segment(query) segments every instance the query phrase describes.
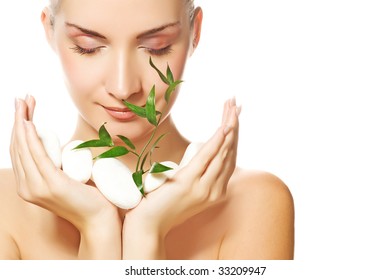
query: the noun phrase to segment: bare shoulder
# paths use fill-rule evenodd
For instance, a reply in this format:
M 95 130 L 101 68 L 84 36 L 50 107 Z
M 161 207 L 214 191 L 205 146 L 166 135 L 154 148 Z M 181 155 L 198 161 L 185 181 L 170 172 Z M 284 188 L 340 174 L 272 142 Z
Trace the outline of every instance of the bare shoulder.
M 225 237 L 221 246 L 220 254 L 220 258 L 231 259 L 292 259 L 294 250 L 294 204 L 292 195 L 289 189 L 280 178 L 270 173 L 250 170 L 237 169 L 233 175 L 228 187 L 227 200 L 230 216 L 230 228 Z
M 279 178 L 275 175 L 268 172 L 253 170 L 237 169 L 233 175 L 229 185 L 229 194 L 236 198 L 254 200 L 265 203 L 268 201 L 270 203 L 274 200 L 278 201 L 280 204 L 292 206 L 293 202 L 292 195 L 287 185 Z
M 13 237 L 14 233 L 14 221 L 17 220 L 18 214 L 18 205 L 20 205 L 20 200 L 17 194 L 16 190 L 16 186 L 15 177 L 12 169 L 0 169 L 0 248 L 2 248 L 0 251 L 0 259 L 19 259 L 19 252 L 15 241 Z

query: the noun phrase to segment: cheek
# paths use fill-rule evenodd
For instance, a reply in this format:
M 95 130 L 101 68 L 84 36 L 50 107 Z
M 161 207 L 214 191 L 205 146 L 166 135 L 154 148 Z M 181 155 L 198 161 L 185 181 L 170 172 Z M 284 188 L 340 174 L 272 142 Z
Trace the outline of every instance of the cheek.
M 78 99 L 85 97 L 93 93 L 98 85 L 98 78 L 100 74 L 98 71 L 99 67 L 93 67 L 93 64 L 85 62 L 85 57 L 83 62 L 82 57 L 74 53 L 68 49 L 59 49 L 59 56 L 65 77 L 66 84 L 71 95 L 73 99 L 77 102 Z
M 89 62 L 85 60 L 86 58 L 72 52 L 74 51 L 64 48 L 66 49 L 59 50 L 58 54 L 62 64 L 65 81 L 71 98 L 80 115 L 88 123 L 97 130 L 104 121 L 99 116 L 99 112 L 93 102 L 95 99 L 96 95 L 101 89 L 99 81 L 100 81 L 102 73 L 97 70 L 102 67 L 94 67 L 94 63 Z
M 181 48 L 180 47 L 180 51 L 175 51 L 174 55 L 168 58 L 168 63 L 171 70 L 173 74 L 175 81 L 182 79 L 184 72 L 186 63 L 188 56 L 188 52 L 185 46 Z M 164 96 L 167 85 L 162 82 L 157 75 L 157 80 L 154 81 L 160 90 L 159 95 L 160 101 L 162 100 L 165 104 Z M 174 102 L 178 93 L 178 86 L 171 96 L 170 103 L 170 107 Z M 166 74 L 166 61 L 165 64 L 161 63 L 159 67 L 160 71 Z
M 177 54 L 173 60 L 168 63 L 170 63 L 170 67 L 173 73 L 175 80 L 178 80 L 182 78 L 187 60 L 189 56 L 189 43 L 190 42 L 187 41 L 183 42 L 180 49 L 177 53 Z

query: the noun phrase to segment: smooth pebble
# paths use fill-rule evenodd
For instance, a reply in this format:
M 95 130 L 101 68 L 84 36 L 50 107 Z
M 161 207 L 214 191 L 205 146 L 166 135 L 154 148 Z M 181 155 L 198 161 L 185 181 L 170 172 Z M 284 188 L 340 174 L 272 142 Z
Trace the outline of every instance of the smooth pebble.
M 40 138 L 46 152 L 48 156 L 57 168 L 61 168 L 61 147 L 59 139 L 55 132 L 52 131 L 47 129 L 39 129 L 37 132 Z
M 145 178 L 144 185 L 144 189 L 145 193 L 148 193 L 158 188 L 168 180 L 174 176 L 178 168 L 178 166 L 175 162 L 169 161 L 163 161 L 165 162 L 160 162 L 161 164 L 171 168 L 173 169 L 164 172 L 156 173 L 148 173 Z
M 80 140 L 75 140 L 70 142 L 63 148 L 62 155 L 62 168 L 65 173 L 70 177 L 75 180 L 80 182 L 85 183 L 91 178 L 93 162 L 93 158 L 92 153 L 89 148 L 85 148 L 74 150 L 72 149 L 84 142 Z
M 135 184 L 132 177 L 132 173 L 128 167 L 116 158 L 103 158 L 95 161 L 92 171 L 92 179 L 102 194 L 111 202 L 118 207 L 124 209 L 131 209 L 137 206 L 142 199 L 142 195 Z
M 181 168 L 187 165 L 192 159 L 199 151 L 202 148 L 203 144 L 204 143 L 198 142 L 194 142 L 189 144 L 185 152 L 179 165 L 179 168 Z

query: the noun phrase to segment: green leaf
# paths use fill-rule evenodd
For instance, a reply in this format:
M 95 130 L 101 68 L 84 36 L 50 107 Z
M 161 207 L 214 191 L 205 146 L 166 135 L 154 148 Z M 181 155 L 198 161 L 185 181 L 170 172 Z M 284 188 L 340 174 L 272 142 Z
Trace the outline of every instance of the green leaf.
M 164 172 L 170 170 L 172 170 L 172 168 L 164 165 L 160 163 L 156 162 L 154 162 L 150 170 L 149 169 L 149 173 L 159 173 Z
M 146 116 L 149 122 L 150 123 L 155 126 L 157 126 L 157 122 L 155 104 L 155 86 L 153 86 L 151 90 L 147 99 L 145 110 L 146 112 Z
M 175 83 L 174 82 L 174 77 L 169 66 L 170 65 L 167 65 L 167 69 L 166 72 L 167 78 L 169 82 L 169 84 Z
M 133 112 L 140 117 L 145 118 L 146 118 L 146 111 L 144 107 L 137 106 L 128 102 L 124 100 L 122 100 L 125 106 Z
M 131 141 L 131 140 L 126 137 L 122 135 L 117 135 L 117 137 L 119 137 L 127 146 L 133 150 L 135 150 L 135 146 Z
M 149 62 L 151 66 L 155 69 L 160 77 L 160 78 L 165 84 L 170 85 L 170 83 L 168 79 L 164 75 L 154 64 L 151 57 L 150 56 Z
M 95 147 L 110 147 L 114 146 L 114 144 L 110 135 L 106 129 L 105 126 L 106 123 L 105 123 L 100 127 L 99 132 L 99 137 L 100 139 L 89 140 L 82 143 L 75 147 L 74 149 L 88 148 Z
M 96 139 L 94 140 L 89 140 L 84 142 L 80 144 L 74 148 L 73 149 L 89 148 L 96 147 L 107 147 L 111 146 L 99 139 Z
M 165 98 L 166 102 L 169 102 L 171 95 L 179 84 L 183 82 L 182 80 L 177 80 L 179 81 L 176 81 L 170 85 L 169 86 L 166 91 L 165 94 Z
M 132 176 L 133 180 L 137 187 L 140 191 L 142 194 L 143 196 L 144 194 L 144 192 L 142 178 L 143 172 L 142 170 L 138 170 L 138 171 L 133 173 Z
M 95 159 L 104 158 L 113 158 L 122 156 L 127 154 L 129 151 L 128 149 L 122 146 L 116 146 L 105 152 L 96 157 Z
M 99 132 L 99 137 L 101 141 L 107 144 L 107 146 L 113 146 L 114 144 L 110 135 L 106 129 L 105 126 L 106 123 L 105 123 L 100 127 Z

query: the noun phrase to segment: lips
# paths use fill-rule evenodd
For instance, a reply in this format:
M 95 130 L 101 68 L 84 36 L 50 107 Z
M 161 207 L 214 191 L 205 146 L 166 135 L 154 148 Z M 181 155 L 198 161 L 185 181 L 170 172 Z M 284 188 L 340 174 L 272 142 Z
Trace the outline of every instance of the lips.
M 120 121 L 129 121 L 136 117 L 136 116 L 137 115 L 127 108 L 109 107 L 107 107 L 103 106 L 103 107 L 110 116 Z

